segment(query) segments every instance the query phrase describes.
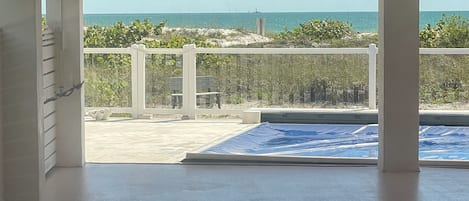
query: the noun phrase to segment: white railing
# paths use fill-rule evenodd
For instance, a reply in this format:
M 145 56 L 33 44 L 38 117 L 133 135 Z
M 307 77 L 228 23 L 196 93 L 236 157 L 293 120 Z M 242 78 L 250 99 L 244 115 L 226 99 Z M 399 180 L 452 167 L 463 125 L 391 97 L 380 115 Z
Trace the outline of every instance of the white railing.
M 308 55 L 332 55 L 336 54 L 345 55 L 368 55 L 369 59 L 368 71 L 369 77 L 368 83 L 369 89 L 369 103 L 368 107 L 371 109 L 376 109 L 377 89 L 376 79 L 377 59 L 378 49 L 375 44 L 371 44 L 368 48 L 198 48 L 194 45 L 186 45 L 182 48 L 161 48 L 155 49 L 151 48 L 147 48 L 143 45 L 133 45 L 129 48 L 84 48 L 84 54 L 127 54 L 131 55 L 131 66 L 132 104 L 132 108 L 110 108 L 113 112 L 124 113 L 131 113 L 133 117 L 137 117 L 143 114 L 183 114 L 191 119 L 195 118 L 196 114 L 241 114 L 243 110 L 209 109 L 198 109 L 196 105 L 196 58 L 197 54 L 269 54 L 280 54 L 284 55 L 289 54 L 299 55 L 303 54 Z M 145 56 L 149 54 L 174 54 L 183 56 L 183 102 L 182 109 L 166 109 L 146 108 L 145 99 Z M 420 48 L 420 54 L 430 54 L 469 55 L 469 48 Z M 98 108 L 89 108 L 92 109 L 100 109 Z

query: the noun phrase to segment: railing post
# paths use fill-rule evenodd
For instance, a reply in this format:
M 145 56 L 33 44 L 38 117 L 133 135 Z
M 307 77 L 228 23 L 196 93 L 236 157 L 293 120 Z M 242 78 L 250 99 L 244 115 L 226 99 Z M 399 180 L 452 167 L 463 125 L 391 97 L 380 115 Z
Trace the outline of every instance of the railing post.
M 145 60 L 146 56 L 145 49 L 145 45 L 141 44 L 139 45 L 138 46 L 138 57 L 137 62 L 138 60 L 137 71 L 137 100 L 137 117 L 139 117 L 144 114 L 144 112 L 146 104 L 145 95 L 146 91 L 145 80 L 145 70 L 146 62 Z
M 132 106 L 131 104 L 132 109 L 132 113 L 131 114 L 133 118 L 138 118 L 139 113 L 138 108 L 138 80 L 138 63 L 139 65 L 138 58 L 139 52 L 137 43 L 131 46 L 131 89 L 132 87 L 131 93 L 132 101 L 131 99 Z
M 369 109 L 376 109 L 377 85 L 376 79 L 377 59 L 377 52 L 378 50 L 376 45 L 375 44 L 371 44 L 370 43 L 368 52 L 369 58 L 369 105 Z
M 183 114 L 183 119 L 195 119 L 196 115 L 196 51 L 195 53 L 196 47 L 193 43 L 189 45 L 184 45 L 183 48 L 183 108 L 182 106 Z

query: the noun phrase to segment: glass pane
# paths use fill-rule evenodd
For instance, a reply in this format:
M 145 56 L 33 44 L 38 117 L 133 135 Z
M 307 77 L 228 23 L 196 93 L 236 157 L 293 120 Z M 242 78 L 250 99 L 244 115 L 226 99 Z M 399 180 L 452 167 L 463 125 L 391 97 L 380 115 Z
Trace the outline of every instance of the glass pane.
M 434 109 L 457 110 L 465 110 L 469 109 L 469 56 L 465 55 L 422 55 L 420 58 L 420 109 Z
M 198 57 L 197 76 L 212 76 L 216 78 L 217 88 L 222 94 L 222 109 L 246 109 L 254 107 L 287 108 L 362 108 L 368 106 L 368 55 L 362 55 L 236 55 L 221 55 L 205 54 Z
M 86 107 L 132 107 L 131 88 L 131 59 L 130 55 L 124 54 L 85 54 L 84 58 L 85 72 L 85 78 L 86 82 L 85 87 L 85 103 Z
M 182 55 L 164 55 L 152 54 L 146 56 L 146 84 L 146 108 L 180 108 L 182 105 L 182 95 L 177 95 L 182 93 Z

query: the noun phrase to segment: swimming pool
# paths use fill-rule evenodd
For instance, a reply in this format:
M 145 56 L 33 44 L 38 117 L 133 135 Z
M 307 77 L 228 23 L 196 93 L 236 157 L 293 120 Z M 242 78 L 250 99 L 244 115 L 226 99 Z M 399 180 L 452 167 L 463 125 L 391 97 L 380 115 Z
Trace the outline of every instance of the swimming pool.
M 298 156 L 356 158 L 377 158 L 378 152 L 378 125 L 374 124 L 366 125 L 330 124 L 284 124 L 263 123 L 257 127 L 227 140 L 202 151 L 203 154 L 225 154 L 248 155 L 289 156 Z M 419 137 L 420 159 L 451 160 L 469 160 L 469 127 L 445 126 L 420 126 L 419 131 Z

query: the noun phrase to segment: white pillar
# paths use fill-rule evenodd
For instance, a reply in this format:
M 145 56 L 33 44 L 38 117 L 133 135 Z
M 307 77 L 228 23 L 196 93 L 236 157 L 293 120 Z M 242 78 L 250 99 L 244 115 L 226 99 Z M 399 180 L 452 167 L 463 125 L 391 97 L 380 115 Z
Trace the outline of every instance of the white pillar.
M 419 21 L 419 0 L 379 0 L 379 110 L 379 139 L 380 143 L 379 150 L 379 169 L 384 172 L 414 172 L 419 170 L 418 161 L 418 131 L 419 117 L 418 110 L 419 104 L 418 100 L 419 84 L 419 39 L 418 35 Z
M 41 200 L 42 190 L 45 180 L 43 159 L 44 149 L 42 132 L 42 63 L 41 12 L 41 0 L 29 0 L 13 1 L 1 1 L 0 12 L 0 26 L 2 37 L 0 42 L 2 47 L 1 86 L 0 93 L 2 113 L 2 126 L 3 170 L 3 196 L 5 200 L 20 200 L 37 201 Z
M 260 35 L 265 36 L 265 18 L 257 18 L 256 20 L 257 30 L 257 34 Z
M 139 47 L 136 43 L 131 46 L 131 83 L 132 91 L 131 89 L 132 102 L 132 106 L 131 104 L 132 111 L 131 113 L 133 118 L 138 118 L 139 116 L 139 110 L 138 105 L 139 99 L 138 94 L 139 90 L 138 86 L 139 84 L 138 76 L 139 64 L 138 60 L 139 56 Z
M 138 62 L 137 69 L 137 104 L 136 102 L 137 108 L 137 118 L 141 115 L 143 115 L 146 107 L 146 102 L 145 98 L 146 94 L 145 83 L 146 83 L 145 72 L 146 61 L 145 60 L 146 56 L 145 51 L 145 45 L 141 44 L 139 45 L 138 46 L 138 54 L 137 58 Z
M 184 53 L 183 54 L 183 112 L 184 118 L 189 119 L 196 119 L 196 51 L 195 53 L 196 47 L 193 43 L 190 45 L 184 45 L 183 48 Z
M 376 109 L 376 93 L 377 85 L 376 80 L 377 58 L 377 54 L 378 50 L 376 46 L 376 44 L 370 44 L 368 49 L 369 61 L 369 109 Z
M 57 38 L 57 83 L 58 87 L 70 88 L 74 85 L 78 84 L 84 80 L 83 55 L 83 23 L 82 0 L 47 0 L 47 19 Z M 80 90 L 76 90 L 71 96 L 62 98 L 57 101 L 57 166 L 66 167 L 75 167 L 83 166 L 85 161 L 84 136 L 84 87 Z

